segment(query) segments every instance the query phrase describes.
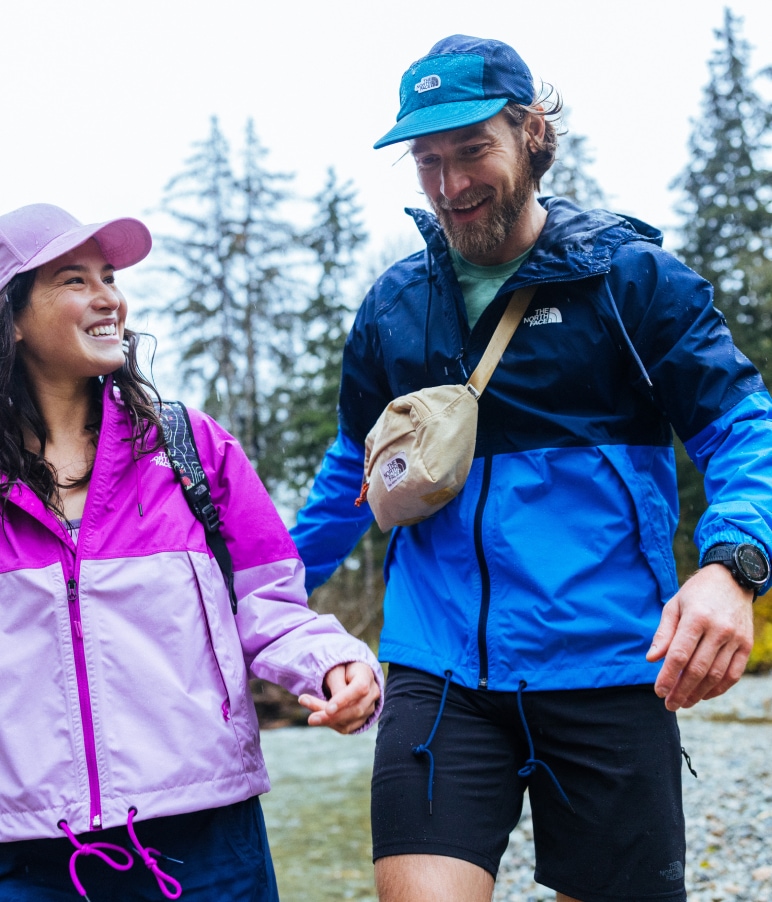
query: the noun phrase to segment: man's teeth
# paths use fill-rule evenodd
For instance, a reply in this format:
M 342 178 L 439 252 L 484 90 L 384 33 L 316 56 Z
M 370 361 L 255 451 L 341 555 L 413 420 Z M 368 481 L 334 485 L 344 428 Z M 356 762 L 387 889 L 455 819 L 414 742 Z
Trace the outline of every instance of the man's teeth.
M 87 330 L 87 334 L 94 336 L 100 336 L 113 335 L 117 334 L 116 326 L 113 324 L 106 326 L 97 326 Z
M 479 200 L 477 201 L 471 202 L 464 205 L 457 205 L 452 208 L 456 212 L 461 212 L 472 209 L 480 205 L 483 202 Z

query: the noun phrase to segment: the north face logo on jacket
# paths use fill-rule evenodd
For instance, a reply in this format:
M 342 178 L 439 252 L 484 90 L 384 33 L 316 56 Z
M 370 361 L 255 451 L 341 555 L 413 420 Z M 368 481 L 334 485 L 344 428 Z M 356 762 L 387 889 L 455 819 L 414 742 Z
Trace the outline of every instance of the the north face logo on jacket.
M 562 316 L 560 310 L 554 307 L 536 309 L 531 316 L 524 317 L 523 321 L 530 326 L 558 323 L 562 323 Z

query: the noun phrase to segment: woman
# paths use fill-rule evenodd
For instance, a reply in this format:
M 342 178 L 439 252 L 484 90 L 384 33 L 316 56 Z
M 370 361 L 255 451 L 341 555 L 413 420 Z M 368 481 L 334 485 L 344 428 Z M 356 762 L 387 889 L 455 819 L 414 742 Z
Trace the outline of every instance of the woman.
M 165 452 L 152 386 L 140 373 L 136 357 L 138 336 L 125 326 L 126 305 L 114 273 L 145 258 L 152 244 L 146 227 L 132 218 L 85 226 L 57 207 L 36 203 L 0 217 L 0 718 L 0 900 L 62 900 L 91 892 L 91 900 L 178 898 L 184 886 L 186 899 L 273 900 L 278 898 L 258 797 L 269 788 L 248 681 L 249 673 L 291 689 L 311 712 L 309 723 L 348 733 L 372 725 L 380 698 L 381 670 L 368 648 L 345 633 L 334 617 L 317 616 L 307 608 L 302 563 L 267 494 L 237 442 L 205 414 L 190 410 L 193 431 L 234 566 L 238 613 L 233 615 L 225 582 L 207 547 L 202 525 L 192 516 Z

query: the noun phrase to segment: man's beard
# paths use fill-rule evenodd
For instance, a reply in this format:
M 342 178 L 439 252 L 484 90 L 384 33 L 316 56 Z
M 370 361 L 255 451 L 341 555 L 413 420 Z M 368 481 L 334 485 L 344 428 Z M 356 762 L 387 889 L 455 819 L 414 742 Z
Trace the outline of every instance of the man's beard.
M 533 186 L 529 178 L 519 178 L 511 193 L 500 201 L 496 200 L 490 189 L 472 189 L 460 196 L 452 203 L 443 197 L 436 203 L 432 202 L 433 209 L 444 231 L 450 246 L 457 250 L 464 258 L 472 260 L 476 257 L 484 257 L 494 252 L 506 241 L 519 219 L 533 192 Z M 479 221 L 463 224 L 454 223 L 449 208 L 454 206 L 479 203 L 488 198 L 491 198 L 486 215 Z

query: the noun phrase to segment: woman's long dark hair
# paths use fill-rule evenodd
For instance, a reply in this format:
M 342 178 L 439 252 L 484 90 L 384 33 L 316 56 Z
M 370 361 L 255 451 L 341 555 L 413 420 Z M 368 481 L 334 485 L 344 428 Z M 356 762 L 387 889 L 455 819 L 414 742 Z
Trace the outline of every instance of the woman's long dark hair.
M 0 292 L 0 472 L 6 481 L 0 485 L 0 498 L 4 504 L 11 486 L 17 483 L 24 483 L 41 499 L 47 508 L 62 517 L 57 471 L 45 459 L 47 431 L 28 381 L 23 361 L 16 351 L 14 316 L 28 306 L 36 269 L 15 276 Z M 155 401 L 161 403 L 153 382 L 141 372 L 137 359 L 137 349 L 143 334 L 124 329 L 125 364 L 113 374 L 113 381 L 120 391 L 121 399 L 133 426 L 131 440 L 137 454 L 155 451 L 164 441 Z M 96 443 L 102 416 L 102 379 L 95 377 L 91 380 L 93 419 L 86 428 L 92 432 Z M 39 452 L 28 451 L 24 444 L 24 431 L 35 436 L 39 444 Z M 67 488 L 86 484 L 92 475 L 90 470 L 66 484 Z

